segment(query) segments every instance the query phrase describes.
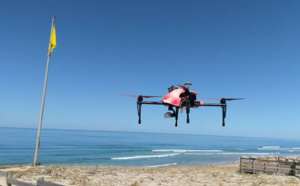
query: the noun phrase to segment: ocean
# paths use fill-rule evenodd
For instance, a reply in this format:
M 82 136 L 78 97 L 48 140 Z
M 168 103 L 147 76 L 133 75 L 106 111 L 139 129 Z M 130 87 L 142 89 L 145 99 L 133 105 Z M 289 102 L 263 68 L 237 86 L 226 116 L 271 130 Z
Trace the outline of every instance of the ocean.
M 146 133 L 124 132 L 95 131 L 77 130 L 68 130 L 42 129 L 41 138 L 41 143 L 39 151 L 38 160 L 42 165 L 47 164 L 83 165 L 122 166 L 157 167 L 168 166 L 175 166 L 216 165 L 237 162 L 241 156 L 271 156 L 300 155 L 300 140 L 263 138 L 243 137 L 217 136 L 205 135 L 183 134 Z M 0 165 L 27 164 L 32 164 L 34 155 L 36 140 L 37 129 L 13 128 L 0 128 Z

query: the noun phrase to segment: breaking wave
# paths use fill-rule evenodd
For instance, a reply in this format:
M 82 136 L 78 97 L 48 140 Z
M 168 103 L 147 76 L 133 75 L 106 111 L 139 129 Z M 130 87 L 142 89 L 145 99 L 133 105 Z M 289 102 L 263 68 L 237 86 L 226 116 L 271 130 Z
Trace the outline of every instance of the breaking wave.
M 184 155 L 209 155 L 216 154 L 218 153 L 184 153 Z
M 156 152 L 169 152 L 180 153 L 195 152 L 211 153 L 224 152 L 221 150 L 194 150 L 178 149 L 156 149 L 151 151 Z
M 145 167 L 164 167 L 177 165 L 177 163 L 171 163 L 167 164 L 163 164 L 159 165 L 147 166 Z
M 223 153 L 217 153 L 217 154 L 232 155 L 272 155 L 276 153 L 262 153 L 248 152 L 225 152 Z
M 170 154 L 154 155 L 141 155 L 137 156 L 123 157 L 118 157 L 110 158 L 113 160 L 123 160 L 138 159 L 153 158 L 160 158 L 173 156 L 180 155 L 178 154 L 173 153 L 175 154 Z
M 184 153 L 184 155 L 214 155 L 212 154 L 217 155 L 272 155 L 276 153 L 263 153 L 247 152 L 222 152 L 220 153 Z
M 281 151 L 290 151 L 288 152 L 300 151 L 300 148 L 299 147 L 287 148 L 282 148 L 279 146 L 263 146 L 260 148 L 257 149 L 260 150 L 266 150 Z

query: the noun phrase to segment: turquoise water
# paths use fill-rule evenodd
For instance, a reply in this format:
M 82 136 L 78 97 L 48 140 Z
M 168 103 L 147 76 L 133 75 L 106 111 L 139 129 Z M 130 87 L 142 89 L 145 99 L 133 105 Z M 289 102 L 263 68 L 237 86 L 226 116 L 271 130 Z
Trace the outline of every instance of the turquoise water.
M 265 156 L 296 155 L 300 154 L 300 140 L 240 137 L 216 136 L 177 134 L 144 133 L 124 132 L 91 131 L 69 130 L 63 130 L 43 129 L 41 136 L 41 143 L 38 160 L 41 164 L 92 165 L 136 166 L 173 166 L 171 165 L 184 166 L 231 163 L 239 160 L 239 156 Z M 37 129 L 9 128 L 0 128 L 0 165 L 15 164 L 32 164 L 34 155 Z

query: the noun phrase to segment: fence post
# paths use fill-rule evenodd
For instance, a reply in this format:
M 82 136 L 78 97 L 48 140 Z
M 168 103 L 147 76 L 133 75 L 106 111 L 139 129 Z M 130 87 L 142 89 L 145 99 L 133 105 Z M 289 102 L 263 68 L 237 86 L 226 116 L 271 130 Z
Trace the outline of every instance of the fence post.
M 242 162 L 243 158 L 240 158 L 240 173 L 242 173 L 243 161 Z
M 296 163 L 294 159 L 293 161 L 293 174 L 295 177 L 296 173 Z
M 254 170 L 255 166 L 254 168 L 254 162 L 255 160 L 253 158 L 252 163 L 252 174 L 254 174 Z
M 255 167 L 256 169 L 255 164 L 256 158 L 253 162 L 253 174 L 255 174 Z
M 13 178 L 13 171 L 9 171 L 7 174 L 7 178 Z M 7 182 L 7 186 L 12 186 L 12 184 L 8 183 Z

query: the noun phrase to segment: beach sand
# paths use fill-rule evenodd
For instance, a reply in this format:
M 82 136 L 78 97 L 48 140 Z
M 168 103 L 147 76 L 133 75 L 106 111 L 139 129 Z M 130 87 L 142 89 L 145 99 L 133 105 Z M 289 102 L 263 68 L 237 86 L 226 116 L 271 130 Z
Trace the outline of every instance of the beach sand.
M 36 180 L 40 177 L 44 177 L 45 181 L 50 181 L 66 185 L 82 185 L 86 186 L 91 185 L 115 185 L 120 186 L 124 185 L 131 186 L 149 186 L 164 185 L 166 186 L 185 185 L 183 186 L 192 185 L 223 186 L 228 185 L 280 185 L 284 186 L 289 185 L 300 185 L 300 179 L 294 176 L 278 175 L 270 175 L 262 173 L 252 175 L 244 173 L 239 174 L 239 164 L 233 164 L 232 165 L 202 166 L 178 167 L 180 166 L 151 168 L 145 167 L 124 167 L 102 166 L 75 166 L 53 165 L 48 165 L 35 167 L 29 166 L 4 166 L 0 167 L 1 172 L 2 171 L 14 170 L 14 178 L 29 183 L 36 183 Z M 2 186 L 6 185 L 4 177 L 0 177 L 0 185 Z

